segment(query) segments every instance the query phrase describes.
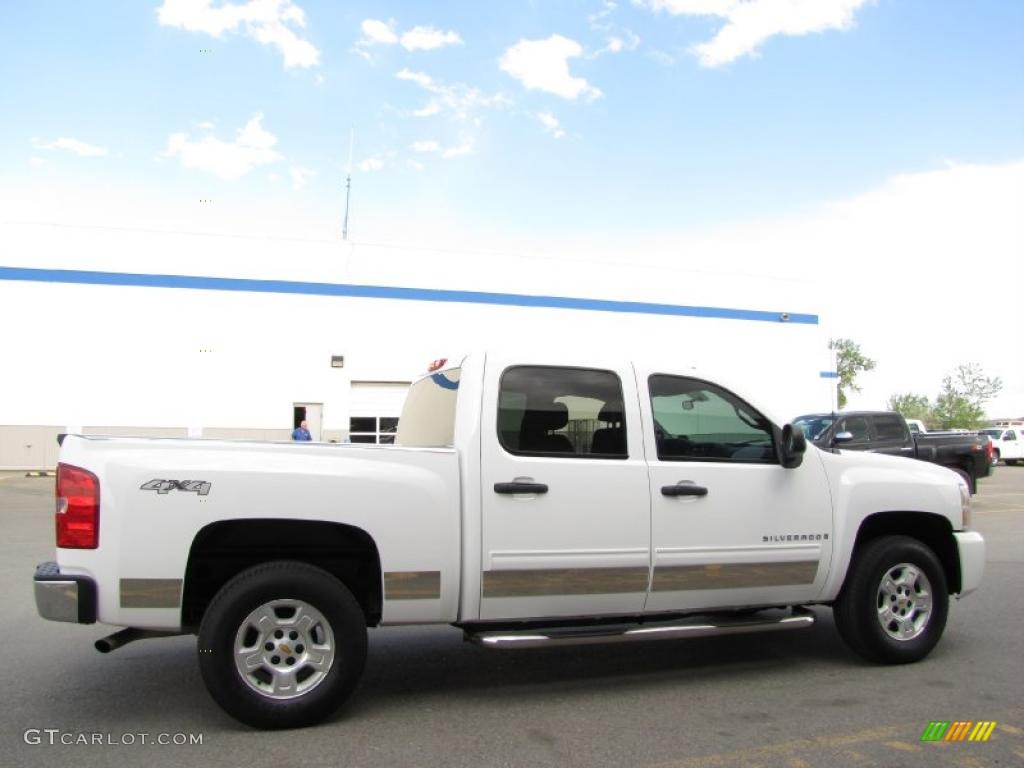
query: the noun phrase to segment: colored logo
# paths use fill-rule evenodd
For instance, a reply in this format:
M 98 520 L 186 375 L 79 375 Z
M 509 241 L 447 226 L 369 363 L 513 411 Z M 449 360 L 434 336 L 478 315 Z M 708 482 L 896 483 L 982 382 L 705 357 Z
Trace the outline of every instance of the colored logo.
M 931 721 L 921 736 L 921 742 L 954 741 L 988 741 L 997 723 L 996 721 Z

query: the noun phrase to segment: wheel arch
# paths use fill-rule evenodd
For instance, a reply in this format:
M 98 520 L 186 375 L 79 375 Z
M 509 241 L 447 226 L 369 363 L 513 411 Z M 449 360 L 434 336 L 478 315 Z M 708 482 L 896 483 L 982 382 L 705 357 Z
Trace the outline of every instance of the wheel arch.
M 844 584 L 860 551 L 869 542 L 886 535 L 902 535 L 919 540 L 932 550 L 942 565 L 950 595 L 959 593 L 961 586 L 960 562 L 952 525 L 946 517 L 933 513 L 913 511 L 889 511 L 876 513 L 865 518 L 860 524 L 855 539 L 851 558 Z
M 294 560 L 319 567 L 337 577 L 350 590 L 362 609 L 368 626 L 380 624 L 383 602 L 381 565 L 378 549 L 372 537 L 363 529 L 345 524 L 325 521 L 257 518 L 216 521 L 198 531 L 191 544 L 185 574 L 181 621 L 183 627 L 198 627 L 209 603 L 224 584 L 240 572 L 264 562 L 280 560 Z

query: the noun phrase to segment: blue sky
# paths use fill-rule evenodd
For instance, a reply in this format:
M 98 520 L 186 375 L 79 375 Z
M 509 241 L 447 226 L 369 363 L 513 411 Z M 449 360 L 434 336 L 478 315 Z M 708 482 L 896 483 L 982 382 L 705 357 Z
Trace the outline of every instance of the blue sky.
M 593 0 L 414 3 L 299 0 L 167 0 L 82 3 L 42 1 L 4 5 L 0 34 L 0 225 L 6 221 L 335 240 L 340 237 L 350 130 L 355 132 L 351 238 L 357 244 L 463 250 L 500 290 L 502 261 L 487 254 L 527 255 L 541 276 L 548 260 L 621 264 L 632 291 L 643 291 L 644 265 L 708 274 L 766 277 L 764 304 L 819 310 L 828 334 L 855 338 L 879 364 L 852 405 L 879 408 L 894 391 L 935 392 L 942 377 L 958 363 L 972 361 L 1007 383 L 992 415 L 1024 414 L 1024 360 L 998 329 L 1008 324 L 1001 292 L 1024 281 L 1024 3 L 993 0 Z M 37 254 L 30 235 L 0 246 L 21 259 L 89 262 L 89 253 Z M 993 297 L 966 317 L 958 307 L 925 312 L 926 323 L 907 321 L 916 303 L 937 298 L 970 302 Z M 767 295 L 788 279 L 799 301 Z M 539 277 L 536 293 L 553 290 Z
M 356 132 L 353 233 L 384 227 L 386 219 L 440 219 L 452 225 L 501 235 L 570 236 L 578 232 L 628 239 L 634 232 L 669 233 L 731 220 L 779 214 L 855 193 L 896 174 L 934 169 L 946 162 L 999 163 L 1024 154 L 1024 3 L 917 0 L 754 0 L 685 0 L 526 2 L 369 3 L 300 1 L 275 3 L 141 2 L 7 4 L 1 31 L 0 164 L 7 179 L 29 178 L 45 167 L 65 180 L 141 181 L 183 198 L 243 201 L 273 196 L 327 211 L 338 209 L 351 128 Z M 255 143 L 274 141 L 232 172 L 185 153 L 206 140 L 229 143 L 259 114 Z M 730 28 L 756 42 L 749 51 L 724 50 L 710 63 L 698 53 Z M 821 29 L 804 35 L 777 31 L 784 11 L 791 27 L 806 22 Z M 518 45 L 525 46 L 518 76 L 502 63 Z M 743 4 L 764 7 L 764 18 L 736 16 Z M 438 95 L 458 104 L 422 116 Z M 560 59 L 569 73 L 558 79 L 559 52 L 574 46 L 579 55 Z M 422 42 L 447 44 L 418 50 L 408 32 L 419 27 Z M 106 151 L 91 157 L 61 137 Z M 281 46 L 258 39 L 278 34 L 287 41 Z M 246 19 L 231 27 L 218 12 Z

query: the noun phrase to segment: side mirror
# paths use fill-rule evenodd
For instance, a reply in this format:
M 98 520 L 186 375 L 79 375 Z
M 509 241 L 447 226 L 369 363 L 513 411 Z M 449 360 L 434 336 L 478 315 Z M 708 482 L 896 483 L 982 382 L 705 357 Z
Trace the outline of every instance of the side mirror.
M 782 466 L 788 469 L 794 469 L 801 465 L 806 448 L 806 439 L 801 427 L 788 424 L 783 427 L 781 439 L 781 460 Z
M 854 436 L 851 432 L 847 431 L 843 431 L 835 434 L 832 441 L 834 445 L 838 445 L 850 442 L 854 440 Z

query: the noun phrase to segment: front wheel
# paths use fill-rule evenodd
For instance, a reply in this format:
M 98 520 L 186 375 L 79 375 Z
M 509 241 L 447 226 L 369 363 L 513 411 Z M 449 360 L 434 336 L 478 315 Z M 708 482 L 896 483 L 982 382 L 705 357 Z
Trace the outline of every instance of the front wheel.
M 277 561 L 255 566 L 235 576 L 215 595 L 203 618 L 198 636 L 199 666 L 209 693 L 226 712 L 245 724 L 264 729 L 291 728 L 312 725 L 329 716 L 350 696 L 362 673 L 366 654 L 366 628 L 363 613 L 349 590 L 333 575 L 308 563 Z
M 833 607 L 835 622 L 842 638 L 851 649 L 867 660 L 887 664 L 911 663 L 924 658 L 935 646 L 943 633 L 948 613 L 948 590 L 944 571 L 933 551 L 919 540 L 904 536 L 885 536 L 869 542 L 856 552 L 843 588 Z

